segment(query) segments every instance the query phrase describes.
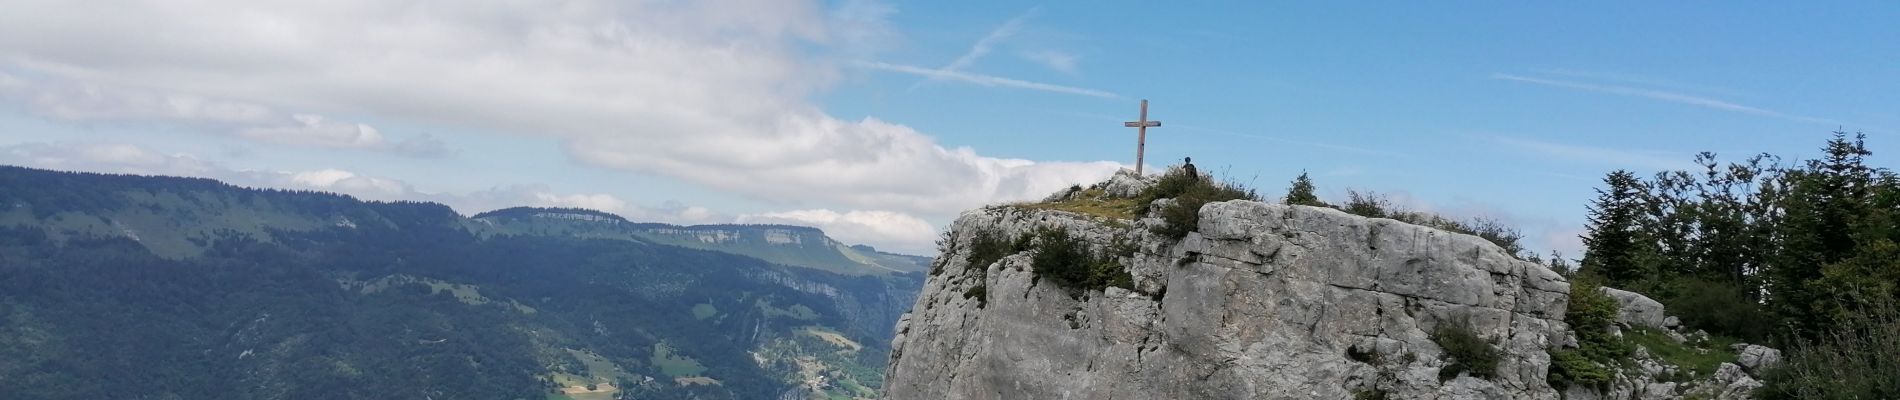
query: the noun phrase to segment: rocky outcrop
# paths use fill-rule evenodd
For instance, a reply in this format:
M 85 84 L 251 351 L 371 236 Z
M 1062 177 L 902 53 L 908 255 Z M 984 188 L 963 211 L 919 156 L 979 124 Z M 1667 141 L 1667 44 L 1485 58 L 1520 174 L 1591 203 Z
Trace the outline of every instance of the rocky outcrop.
M 1196 228 L 1179 239 L 1157 236 L 1151 229 L 1167 223 L 1153 214 L 1132 221 L 1049 205 L 999 206 L 966 212 L 955 221 L 916 303 L 898 322 L 885 389 L 890 399 L 1513 399 L 1744 398 L 1761 384 L 1752 374 L 1780 357 L 1773 349 L 1737 348 L 1743 359 L 1688 382 L 1677 368 L 1641 348 L 1607 388 L 1553 388 L 1548 382 L 1550 351 L 1574 347 L 1577 340 L 1563 320 L 1571 290 L 1568 281 L 1540 264 L 1522 261 L 1480 238 L 1390 220 L 1355 216 L 1333 209 L 1227 200 L 1200 207 Z M 1128 273 L 1130 280 L 1096 289 L 1065 287 L 1042 277 L 1035 260 L 1040 244 L 1031 234 L 1057 228 L 1096 246 L 1094 250 Z M 1659 329 L 1679 341 L 1708 339 L 1705 333 L 1686 334 L 1660 303 L 1633 292 L 1605 289 L 1622 307 L 1614 330 Z M 1088 188 L 1070 188 L 1044 201 L 1113 205 L 1088 196 L 1135 198 L 1152 181 L 1127 173 Z M 1439 336 L 1440 327 L 1463 327 L 1498 355 L 1492 368 L 1452 373 L 1463 362 Z M 976 256 L 1010 242 L 1006 255 Z M 1151 209 L 1172 204 L 1162 198 Z
M 1003 206 L 966 212 L 957 221 L 915 306 L 899 323 L 885 388 L 891 399 L 1108 399 L 1195 398 L 1335 399 L 1356 398 L 1556 399 L 1560 393 L 1547 384 L 1548 350 L 1571 341 L 1563 321 L 1569 283 L 1539 264 L 1518 260 L 1484 239 L 1383 219 L 1368 219 L 1325 208 L 1232 201 L 1203 206 L 1197 230 L 1177 241 L 1148 232 L 1160 219 L 1111 220 L 1063 211 Z M 1112 255 L 1133 277 L 1132 290 L 1116 287 L 1079 293 L 1037 278 L 1031 248 L 984 265 L 970 265 L 971 242 L 981 233 L 1014 237 L 1045 228 L 1060 228 L 1097 244 L 1131 243 L 1132 253 Z M 1486 377 L 1439 375 L 1452 362 L 1431 332 L 1450 323 L 1466 326 L 1501 355 Z

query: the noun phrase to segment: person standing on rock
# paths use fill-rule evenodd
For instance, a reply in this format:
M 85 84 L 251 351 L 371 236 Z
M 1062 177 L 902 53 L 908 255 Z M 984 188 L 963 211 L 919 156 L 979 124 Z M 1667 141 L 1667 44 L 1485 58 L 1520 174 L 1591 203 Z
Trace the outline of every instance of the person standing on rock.
M 1196 180 L 1200 178 L 1196 167 L 1191 163 L 1191 157 L 1185 157 L 1184 162 L 1183 171 L 1189 176 Z

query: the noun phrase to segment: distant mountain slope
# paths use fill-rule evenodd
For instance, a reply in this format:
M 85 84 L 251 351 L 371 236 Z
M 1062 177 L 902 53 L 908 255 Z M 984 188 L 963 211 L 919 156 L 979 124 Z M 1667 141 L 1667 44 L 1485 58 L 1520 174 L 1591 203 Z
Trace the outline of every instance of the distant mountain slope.
M 562 235 L 597 238 L 636 240 L 745 255 L 784 265 L 805 267 L 847 274 L 881 275 L 925 271 L 929 258 L 878 252 L 867 246 L 848 246 L 829 237 L 816 228 L 784 225 L 712 225 L 682 226 L 652 223 L 635 223 L 615 215 L 592 210 L 565 208 L 516 207 L 477 214 L 471 219 L 485 224 L 493 233 Z
M 923 274 L 844 275 L 721 252 L 668 245 L 632 236 L 533 233 L 559 224 L 526 224 L 503 230 L 490 221 L 465 218 L 439 204 L 363 202 L 333 194 L 246 189 L 202 179 L 83 174 L 0 167 L 0 362 L 0 398 L 179 398 L 206 399 L 297 398 L 771 398 L 783 396 L 873 397 L 880 383 L 895 319 L 912 303 Z

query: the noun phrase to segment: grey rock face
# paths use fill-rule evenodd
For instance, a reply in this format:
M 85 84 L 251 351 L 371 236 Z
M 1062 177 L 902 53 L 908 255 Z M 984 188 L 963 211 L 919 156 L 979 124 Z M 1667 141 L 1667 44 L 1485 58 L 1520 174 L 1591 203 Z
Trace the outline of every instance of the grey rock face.
M 1484 239 L 1383 219 L 1368 219 L 1325 208 L 1232 201 L 1204 205 L 1197 228 L 1178 241 L 1149 233 L 1164 221 L 1152 215 L 1137 221 L 1112 220 L 1055 210 L 1002 206 L 966 212 L 955 222 L 916 304 L 898 322 L 885 389 L 890 399 L 1352 399 L 1600 399 L 1747 398 L 1762 383 L 1752 375 L 1780 358 L 1774 349 L 1737 347 L 1743 358 L 1711 375 L 1682 382 L 1685 372 L 1639 347 L 1604 390 L 1573 386 L 1560 393 L 1547 384 L 1551 350 L 1577 347 L 1577 340 L 1563 320 L 1570 283 L 1540 264 L 1518 260 Z M 1009 240 L 1054 227 L 1093 244 L 1098 254 L 1108 254 L 1132 276 L 1132 289 L 1073 290 L 1037 278 L 1034 246 L 983 265 L 971 265 L 972 239 L 985 233 Z M 1497 368 L 1485 380 L 1465 374 L 1439 379 L 1451 359 L 1430 334 L 1445 324 L 1463 324 L 1501 353 Z M 1705 332 L 1684 333 L 1680 319 L 1668 316 L 1660 303 L 1636 293 L 1604 288 L 1621 305 L 1617 323 L 1599 329 L 1660 329 L 1677 342 L 1708 342 Z M 1089 188 L 1118 197 L 1135 197 L 1155 181 L 1126 171 Z M 1052 201 L 1079 197 L 1084 190 L 1072 189 L 1050 196 Z M 1160 199 L 1152 208 L 1163 209 L 1174 200 Z
M 1758 345 L 1748 344 L 1735 344 L 1734 348 L 1738 354 L 1738 364 L 1748 372 L 1758 374 L 1762 372 L 1767 368 L 1771 368 L 1779 363 L 1781 359 L 1781 354 L 1779 350 Z
M 1177 242 L 1147 232 L 1159 219 L 1113 222 L 1061 211 L 1000 207 L 965 212 L 953 225 L 954 236 L 942 246 L 937 275 L 931 276 L 911 312 L 899 322 L 885 389 L 891 399 L 1059 399 L 1188 398 L 1340 399 L 1372 394 L 1411 399 L 1557 399 L 1559 393 L 1547 384 L 1548 350 L 1571 340 L 1562 319 L 1570 284 L 1540 264 L 1517 260 L 1483 239 L 1382 219 L 1367 219 L 1330 209 L 1233 201 L 1205 205 L 1197 231 Z M 1030 250 L 987 265 L 968 265 L 969 243 L 977 232 L 989 231 L 1013 237 L 1045 227 L 1060 227 L 1105 249 L 1115 243 L 1131 243 L 1136 251 L 1116 258 L 1133 276 L 1134 291 L 1114 288 L 1077 295 L 1034 276 Z M 1445 351 L 1430 338 L 1435 327 L 1466 322 L 1477 335 L 1501 350 L 1500 363 L 1489 380 L 1463 375 L 1441 382 L 1437 373 L 1447 365 Z
M 1130 170 L 1123 169 L 1119 171 L 1101 185 L 1109 196 L 1114 197 L 1129 198 L 1137 196 L 1154 182 L 1153 178 L 1139 175 Z
M 1620 308 L 1617 322 L 1625 325 L 1658 329 L 1666 329 L 1668 317 L 1661 303 L 1640 294 L 1623 290 L 1605 287 L 1601 290 L 1620 304 Z

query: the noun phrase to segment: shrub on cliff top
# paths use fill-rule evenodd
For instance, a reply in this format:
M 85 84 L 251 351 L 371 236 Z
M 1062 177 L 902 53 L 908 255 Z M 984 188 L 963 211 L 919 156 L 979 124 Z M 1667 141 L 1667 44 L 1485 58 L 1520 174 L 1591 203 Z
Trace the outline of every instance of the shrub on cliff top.
M 1192 174 L 1178 168 L 1164 173 L 1155 183 L 1144 191 L 1140 197 L 1140 203 L 1144 205 L 1141 211 L 1146 213 L 1156 200 L 1166 198 L 1174 199 L 1157 212 L 1165 223 L 1153 229 L 1153 233 L 1174 239 L 1180 239 L 1197 227 L 1199 220 L 1198 210 L 1207 203 L 1233 200 L 1261 200 L 1255 192 L 1235 182 L 1215 182 L 1211 177 Z
M 1392 201 L 1386 195 L 1371 191 L 1361 191 L 1348 189 L 1348 201 L 1337 208 L 1351 214 L 1372 218 L 1388 218 L 1416 225 L 1425 226 L 1452 232 L 1477 236 L 1499 246 L 1508 254 L 1525 259 L 1535 256 L 1526 251 L 1520 243 L 1522 236 L 1521 232 L 1495 219 L 1484 217 L 1478 217 L 1466 220 L 1453 220 L 1433 213 L 1412 211 Z

